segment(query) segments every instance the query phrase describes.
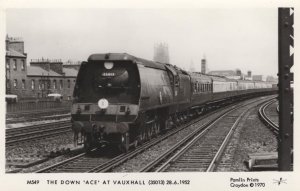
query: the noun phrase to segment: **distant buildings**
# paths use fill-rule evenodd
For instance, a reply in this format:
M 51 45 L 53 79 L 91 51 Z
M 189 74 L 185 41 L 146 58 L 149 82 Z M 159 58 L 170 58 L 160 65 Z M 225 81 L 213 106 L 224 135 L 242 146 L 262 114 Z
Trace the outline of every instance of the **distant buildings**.
M 252 78 L 253 81 L 266 81 L 266 80 L 265 76 L 261 75 L 253 75 Z
M 168 45 L 165 43 L 162 43 L 155 45 L 154 50 L 154 56 L 153 60 L 157 62 L 164 63 L 170 63 L 169 56 L 169 52 Z
M 76 62 L 77 63 L 71 62 L 64 64 L 61 60 L 57 60 L 41 59 L 31 60 L 30 65 L 31 66 L 27 66 L 27 55 L 24 51 L 24 41 L 20 38 L 12 38 L 7 36 L 6 39 L 6 94 L 11 94 L 18 95 L 19 99 L 34 98 L 40 98 L 47 97 L 48 94 L 53 93 L 58 93 L 62 95 L 63 99 L 67 100 L 72 99 L 73 91 L 80 63 Z
M 30 65 L 28 68 L 27 78 L 30 85 L 28 88 L 29 92 L 30 92 L 29 97 L 34 97 L 38 98 L 45 97 L 51 93 L 58 93 L 63 95 L 64 99 L 68 100 L 72 99 L 73 90 L 74 88 L 78 71 L 72 67 L 65 68 L 63 64 L 60 60 L 38 59 L 30 61 Z
M 224 76 L 231 79 L 243 79 L 243 76 L 240 70 L 238 69 L 236 70 L 221 70 L 207 72 L 209 73 L 207 74 L 219 76 Z

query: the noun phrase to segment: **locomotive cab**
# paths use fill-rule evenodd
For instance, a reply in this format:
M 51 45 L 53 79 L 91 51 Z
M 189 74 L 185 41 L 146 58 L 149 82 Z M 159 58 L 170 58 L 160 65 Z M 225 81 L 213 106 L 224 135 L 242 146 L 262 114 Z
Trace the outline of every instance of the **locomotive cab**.
M 72 120 L 72 127 L 75 133 L 76 142 L 83 143 L 86 147 L 90 147 L 98 143 L 107 143 L 112 144 L 120 142 L 125 142 L 127 146 L 130 140 L 128 134 L 130 126 L 136 119 L 138 114 L 138 108 L 140 92 L 140 79 L 136 63 L 132 60 L 126 58 L 126 56 L 103 54 L 90 55 L 88 62 L 83 62 L 79 71 L 73 95 L 74 99 L 71 110 Z

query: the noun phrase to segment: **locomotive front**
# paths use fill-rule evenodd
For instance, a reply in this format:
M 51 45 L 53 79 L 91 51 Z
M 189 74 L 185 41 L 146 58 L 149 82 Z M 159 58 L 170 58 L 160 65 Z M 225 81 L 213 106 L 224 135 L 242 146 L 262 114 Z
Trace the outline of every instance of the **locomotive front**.
M 126 54 L 94 54 L 89 57 L 88 62 L 83 62 L 79 70 L 73 95 L 74 99 L 71 110 L 72 126 L 74 133 L 74 139 L 77 144 L 84 144 L 85 148 L 89 150 L 96 145 L 106 143 L 119 145 L 122 149 L 128 150 L 129 140 L 130 142 L 129 131 L 130 125 L 135 121 L 138 115 L 140 88 L 140 79 L 137 66 L 132 57 Z

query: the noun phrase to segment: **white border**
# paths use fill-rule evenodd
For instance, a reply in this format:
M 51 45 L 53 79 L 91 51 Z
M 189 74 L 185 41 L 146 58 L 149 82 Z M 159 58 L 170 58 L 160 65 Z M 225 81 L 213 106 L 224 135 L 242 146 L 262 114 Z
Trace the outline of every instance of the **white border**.
M 297 127 L 299 123 L 299 119 L 297 119 L 299 105 L 297 97 L 299 89 L 295 88 L 295 124 L 294 133 L 295 141 L 294 145 L 295 149 L 294 164 L 294 172 L 275 172 L 243 173 L 239 172 L 229 173 L 161 173 L 157 174 L 153 173 L 142 173 L 87 174 L 5 174 L 5 156 L 4 151 L 5 133 L 5 104 L 4 100 L 5 86 L 4 80 L 5 72 L 5 47 L 4 45 L 6 32 L 5 25 L 5 10 L 8 8 L 106 8 L 110 9 L 121 8 L 131 8 L 138 9 L 142 8 L 153 9 L 161 9 L 165 8 L 178 9 L 220 8 L 244 8 L 242 7 L 263 8 L 295 7 L 294 28 L 295 31 L 294 36 L 298 36 L 297 27 L 299 24 L 299 2 L 287 0 L 244 0 L 228 1 L 206 0 L 196 1 L 198 0 L 130 0 L 119 0 L 115 1 L 107 0 L 98 1 L 94 0 L 77 1 L 71 0 L 0 0 L 0 40 L 1 44 L 0 55 L 2 68 L 0 71 L 3 78 L 0 85 L 2 115 L 0 119 L 2 126 L 0 133 L 1 156 L 0 159 L 1 167 L 0 174 L 0 180 L 1 190 L 45 190 L 49 189 L 62 190 L 79 190 L 83 189 L 96 190 L 232 190 L 241 190 L 241 189 L 229 187 L 231 177 L 236 178 L 258 178 L 261 182 L 265 182 L 267 186 L 261 189 L 257 188 L 243 189 L 242 190 L 300 190 L 299 175 L 299 150 L 297 146 L 299 145 L 299 131 Z M 193 183 L 189 186 L 106 186 L 102 185 L 76 186 L 46 185 L 46 180 L 51 179 L 64 180 L 68 179 L 81 180 L 113 180 L 122 179 L 140 179 L 145 180 L 154 179 L 171 179 L 175 180 L 188 178 Z M 294 66 L 293 68 L 294 72 L 299 71 L 299 59 L 295 48 Z M 273 179 L 277 179 L 281 177 L 287 180 L 287 184 L 283 184 L 279 186 L 273 183 Z M 38 185 L 27 185 L 26 181 L 31 179 L 36 179 L 42 182 Z M 295 84 L 297 85 L 299 81 L 299 77 L 295 74 Z M 295 38 L 295 47 L 298 47 L 299 38 Z

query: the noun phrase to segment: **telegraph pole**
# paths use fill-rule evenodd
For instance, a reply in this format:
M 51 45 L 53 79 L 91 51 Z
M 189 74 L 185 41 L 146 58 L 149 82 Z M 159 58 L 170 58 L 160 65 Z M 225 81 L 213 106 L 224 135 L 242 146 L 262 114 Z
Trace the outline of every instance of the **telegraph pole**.
M 294 56 L 290 54 L 290 46 L 294 46 L 293 40 L 294 41 L 293 27 L 294 19 L 293 8 L 279 8 L 278 23 L 278 61 L 279 93 L 279 126 L 278 149 L 278 163 L 279 171 L 291 171 L 291 167 L 293 159 L 293 153 L 292 155 L 293 147 L 293 100 L 292 96 L 293 94 L 293 90 L 291 87 L 291 82 L 293 82 L 293 73 L 290 72 L 290 68 L 293 66 L 294 60 Z

